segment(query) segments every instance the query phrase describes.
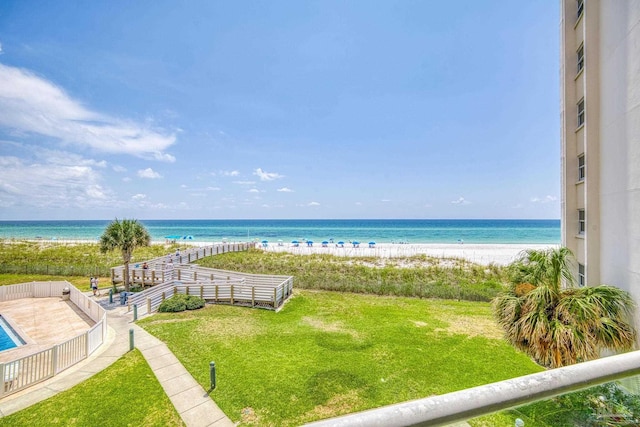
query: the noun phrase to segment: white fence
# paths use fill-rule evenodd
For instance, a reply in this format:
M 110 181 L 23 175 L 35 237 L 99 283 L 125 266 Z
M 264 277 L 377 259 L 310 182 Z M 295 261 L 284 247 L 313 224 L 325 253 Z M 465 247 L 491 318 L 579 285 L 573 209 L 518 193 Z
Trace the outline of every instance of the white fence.
M 129 264 L 129 273 L 130 283 L 140 284 L 153 286 L 173 279 L 182 280 L 181 276 L 185 271 L 183 267 L 202 258 L 224 253 L 231 252 L 245 251 L 250 248 L 254 247 L 255 243 L 225 243 L 223 244 L 217 244 L 204 247 L 195 247 L 187 249 L 177 254 L 172 254 L 141 262 Z M 123 282 L 124 278 L 124 266 L 119 266 L 111 268 L 111 281 L 115 284 Z M 171 260 L 171 269 L 168 269 L 168 260 Z M 142 268 L 146 262 L 147 268 Z M 188 277 L 183 280 L 192 280 Z
M 236 277 L 230 277 L 220 280 L 192 282 L 176 281 L 167 282 L 138 293 L 132 294 L 128 299 L 128 305 L 130 310 L 135 306 L 138 316 L 149 315 L 156 311 L 161 303 L 166 299 L 170 298 L 177 294 L 195 295 L 202 298 L 209 303 L 234 305 L 264 308 L 276 310 L 282 306 L 284 302 L 293 292 L 293 278 L 288 276 L 265 276 L 262 280 L 266 283 L 275 279 L 276 283 L 264 284 L 249 283 L 248 279 Z
M 4 379 L 4 386 L 0 388 L 0 398 L 21 390 L 52 377 L 91 355 L 105 341 L 107 329 L 106 311 L 68 282 L 33 282 L 0 287 L 0 301 L 18 300 L 24 298 L 61 297 L 64 288 L 68 288 L 70 292 L 70 299 L 73 303 L 96 323 L 92 328 L 76 337 L 34 354 L 0 364 L 0 378 Z

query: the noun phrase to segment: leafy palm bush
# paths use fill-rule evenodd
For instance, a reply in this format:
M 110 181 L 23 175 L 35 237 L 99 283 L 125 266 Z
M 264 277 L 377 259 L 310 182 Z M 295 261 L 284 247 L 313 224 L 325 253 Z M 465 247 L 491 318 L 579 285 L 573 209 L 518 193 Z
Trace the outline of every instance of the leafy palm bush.
M 625 351 L 632 349 L 636 335 L 631 318 L 634 302 L 628 293 L 616 287 L 603 285 L 592 287 L 575 288 L 572 274 L 573 254 L 566 247 L 546 250 L 530 250 L 523 253 L 520 260 L 513 264 L 514 279 L 521 282 L 493 300 L 494 312 L 498 322 L 505 332 L 505 337 L 517 348 L 528 354 L 543 366 L 555 368 L 598 358 L 602 350 Z

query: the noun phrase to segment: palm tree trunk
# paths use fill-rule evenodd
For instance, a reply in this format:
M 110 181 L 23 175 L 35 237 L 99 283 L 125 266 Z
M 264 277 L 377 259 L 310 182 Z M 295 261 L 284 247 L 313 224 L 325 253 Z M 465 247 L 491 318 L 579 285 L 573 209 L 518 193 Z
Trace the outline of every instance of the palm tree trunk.
M 127 261 L 125 261 L 124 266 L 124 273 L 123 277 L 125 289 L 126 292 L 129 292 L 130 287 L 129 282 L 129 262 Z

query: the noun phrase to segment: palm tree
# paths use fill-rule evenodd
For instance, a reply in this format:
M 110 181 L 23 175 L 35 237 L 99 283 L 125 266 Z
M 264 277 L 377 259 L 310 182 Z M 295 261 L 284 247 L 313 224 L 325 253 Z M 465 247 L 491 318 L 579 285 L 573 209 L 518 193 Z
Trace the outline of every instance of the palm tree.
M 100 251 L 104 253 L 116 249 L 121 250 L 124 266 L 124 273 L 123 278 L 126 292 L 129 292 L 129 263 L 131 259 L 133 251 L 138 247 L 149 246 L 151 239 L 149 234 L 145 227 L 136 220 L 132 220 L 124 219 L 120 222 L 116 217 L 115 221 L 111 222 L 107 227 L 100 238 Z
M 522 253 L 519 260 L 511 266 L 515 284 L 511 290 L 496 297 L 493 302 L 494 313 L 507 338 L 514 346 L 528 354 L 541 365 L 554 368 L 598 358 L 602 349 L 618 351 L 630 350 L 635 342 L 635 331 L 632 325 L 631 314 L 635 304 L 628 293 L 616 287 L 604 285 L 593 287 L 576 288 L 573 273 L 573 255 L 569 249 L 561 247 L 547 250 L 529 250 Z

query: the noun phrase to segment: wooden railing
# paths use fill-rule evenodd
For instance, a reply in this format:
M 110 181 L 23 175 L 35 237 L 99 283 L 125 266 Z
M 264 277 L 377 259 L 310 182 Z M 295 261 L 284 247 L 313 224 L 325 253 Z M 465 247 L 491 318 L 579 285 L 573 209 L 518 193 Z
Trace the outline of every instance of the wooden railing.
M 142 316 L 154 313 L 163 301 L 178 294 L 192 295 L 199 296 L 209 303 L 235 305 L 276 310 L 280 308 L 293 291 L 293 278 L 286 276 L 267 276 L 273 279 L 279 278 L 279 282 L 275 285 L 262 285 L 254 283 L 249 283 L 245 278 L 228 278 L 224 280 L 191 282 L 181 281 L 170 281 L 162 284 L 131 295 L 128 300 L 129 309 L 132 310 L 135 305 L 138 316 Z
M 177 254 L 172 254 L 135 264 L 129 269 L 131 283 L 147 285 L 152 287 L 128 296 L 129 311 L 135 304 L 137 315 L 142 316 L 155 312 L 162 301 L 179 293 L 187 293 L 200 296 L 208 302 L 213 303 L 259 307 L 277 310 L 292 293 L 293 285 L 293 277 L 280 275 L 268 275 L 252 274 L 202 267 L 189 263 L 205 257 L 231 252 L 244 251 L 256 245 L 253 243 L 225 243 L 205 247 L 193 248 Z M 119 283 L 123 282 L 124 266 L 112 267 L 112 283 Z M 172 268 L 166 268 L 170 264 Z
M 193 247 L 180 252 L 179 255 L 172 254 L 152 259 L 145 262 L 139 262 L 129 265 L 129 271 L 130 283 L 135 284 L 140 284 L 144 286 L 153 286 L 176 279 L 182 280 L 183 269 L 182 267 L 205 257 L 231 252 L 245 251 L 250 248 L 255 247 L 255 243 L 225 243 L 223 244 L 217 244 L 204 247 Z M 111 268 L 111 280 L 113 284 L 123 283 L 124 277 L 124 266 L 119 266 Z M 171 268 L 167 268 L 171 259 Z M 146 262 L 147 268 L 142 268 Z
M 68 282 L 33 282 L 0 287 L 0 302 L 25 298 L 52 297 L 61 296 L 64 288 L 68 288 L 70 292 L 70 300 L 82 311 L 97 323 L 87 331 L 71 339 L 40 352 L 0 364 L 0 378 L 4 379 L 3 385 L 0 389 L 0 398 L 19 391 L 52 377 L 91 355 L 106 340 L 107 328 L 106 311 Z

